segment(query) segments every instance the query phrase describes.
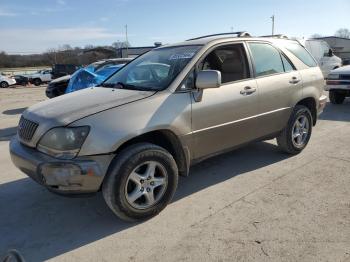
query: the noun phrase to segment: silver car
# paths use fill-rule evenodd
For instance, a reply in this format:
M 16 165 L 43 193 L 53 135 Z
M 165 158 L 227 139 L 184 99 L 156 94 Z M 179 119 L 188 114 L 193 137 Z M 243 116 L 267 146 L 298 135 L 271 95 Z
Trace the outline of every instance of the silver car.
M 177 186 L 179 176 L 188 176 L 190 166 L 209 157 L 253 141 L 276 138 L 280 148 L 289 154 L 299 154 L 309 142 L 312 129 L 326 103 L 326 97 L 322 94 L 324 86 L 323 76 L 313 57 L 296 41 L 284 39 L 258 38 L 239 33 L 236 37 L 224 34 L 200 37 L 180 43 L 157 48 L 135 59 L 104 82 L 101 86 L 86 89 L 34 105 L 24 112 L 19 123 L 17 136 L 10 142 L 10 150 L 13 163 L 21 170 L 50 191 L 62 194 L 77 194 L 92 193 L 102 190 L 105 201 L 117 216 L 126 220 L 146 219 L 159 213 L 171 201 Z

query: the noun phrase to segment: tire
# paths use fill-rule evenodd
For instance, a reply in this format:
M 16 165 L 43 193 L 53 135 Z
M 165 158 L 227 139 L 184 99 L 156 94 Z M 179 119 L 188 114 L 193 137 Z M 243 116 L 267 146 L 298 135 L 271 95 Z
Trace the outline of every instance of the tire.
M 3 88 L 8 88 L 9 86 L 10 85 L 6 82 L 4 81 L 0 83 L 0 87 Z
M 344 102 L 345 96 L 346 95 L 341 94 L 336 91 L 331 91 L 333 90 L 329 91 L 329 98 L 331 103 L 334 104 L 342 104 Z
M 118 154 L 112 162 L 102 185 L 102 191 L 105 201 L 111 210 L 120 218 L 127 221 L 134 221 L 147 219 L 156 215 L 165 208 L 172 198 L 176 190 L 178 179 L 178 169 L 175 161 L 172 155 L 163 148 L 149 143 L 138 143 L 125 149 Z M 156 165 L 154 175 L 152 179 L 148 180 L 146 174 L 152 165 Z M 140 178 L 141 175 L 144 179 L 135 183 L 134 177 Z M 163 185 L 154 186 L 157 181 L 164 181 Z M 154 199 L 153 205 L 149 197 L 150 193 Z M 154 188 L 150 191 L 148 190 L 152 187 L 152 181 Z M 159 173 L 163 175 L 158 177 Z
M 36 86 L 40 86 L 42 83 L 41 79 L 37 78 L 35 79 L 33 79 L 33 84 Z
M 281 133 L 277 138 L 277 143 L 280 148 L 287 153 L 295 155 L 301 152 L 307 145 L 311 136 L 313 123 L 312 115 L 309 109 L 302 105 L 297 105 L 294 109 L 286 126 Z M 303 128 L 301 124 L 302 119 L 306 121 Z M 300 124 L 298 126 L 297 120 Z

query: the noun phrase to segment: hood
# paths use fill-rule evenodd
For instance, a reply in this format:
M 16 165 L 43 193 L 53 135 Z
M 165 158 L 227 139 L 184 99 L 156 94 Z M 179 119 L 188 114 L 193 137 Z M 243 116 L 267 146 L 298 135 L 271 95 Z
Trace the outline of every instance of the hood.
M 94 88 L 89 88 L 41 102 L 30 107 L 23 113 L 24 117 L 48 128 L 55 126 L 65 126 L 77 120 L 95 113 L 97 113 L 113 107 L 117 107 L 134 101 L 146 98 L 153 95 L 155 91 L 142 91 L 122 89 L 116 89 L 100 87 L 92 87 Z
M 340 67 L 331 71 L 331 73 L 340 74 L 350 74 L 350 65 L 348 65 L 346 66 Z

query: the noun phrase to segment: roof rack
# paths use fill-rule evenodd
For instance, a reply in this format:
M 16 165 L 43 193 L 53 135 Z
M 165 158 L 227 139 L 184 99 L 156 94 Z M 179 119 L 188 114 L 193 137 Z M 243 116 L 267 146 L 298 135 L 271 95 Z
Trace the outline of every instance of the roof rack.
M 251 36 L 248 32 L 244 31 L 239 31 L 241 32 L 236 32 L 222 33 L 207 35 L 194 38 L 188 39 L 186 41 L 196 40 L 209 37 L 217 36 L 232 35 L 236 35 L 238 37 L 249 37 Z
M 269 35 L 259 36 L 261 37 L 265 37 L 268 38 L 266 37 L 272 38 L 287 39 L 289 39 L 289 37 L 283 34 L 278 34 L 274 35 Z

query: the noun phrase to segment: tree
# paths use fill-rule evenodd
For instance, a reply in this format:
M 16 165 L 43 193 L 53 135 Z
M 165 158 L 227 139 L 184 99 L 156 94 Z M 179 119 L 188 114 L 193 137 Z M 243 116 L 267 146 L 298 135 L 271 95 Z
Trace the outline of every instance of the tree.
M 65 51 L 74 49 L 68 44 L 65 44 L 59 47 L 60 52 L 61 51 Z
M 84 46 L 85 51 L 86 50 L 94 48 L 94 46 L 90 44 L 88 44 Z
M 320 34 L 316 33 L 312 35 L 311 34 L 311 38 L 320 38 L 323 36 Z
M 7 54 L 3 51 L 1 51 L 0 54 L 0 68 L 7 67 L 8 67 L 9 61 L 10 63 L 9 59 L 10 60 Z
M 130 47 L 131 47 L 130 43 L 126 41 L 118 41 L 113 43 L 112 42 L 112 46 L 117 49 L 121 48 Z
M 43 54 L 49 62 L 51 64 L 56 64 L 57 62 L 57 52 L 59 51 L 55 50 L 57 49 L 51 48 L 49 49 Z
M 350 38 L 350 30 L 346 28 L 342 28 L 338 29 L 335 33 L 335 36 L 345 38 Z

